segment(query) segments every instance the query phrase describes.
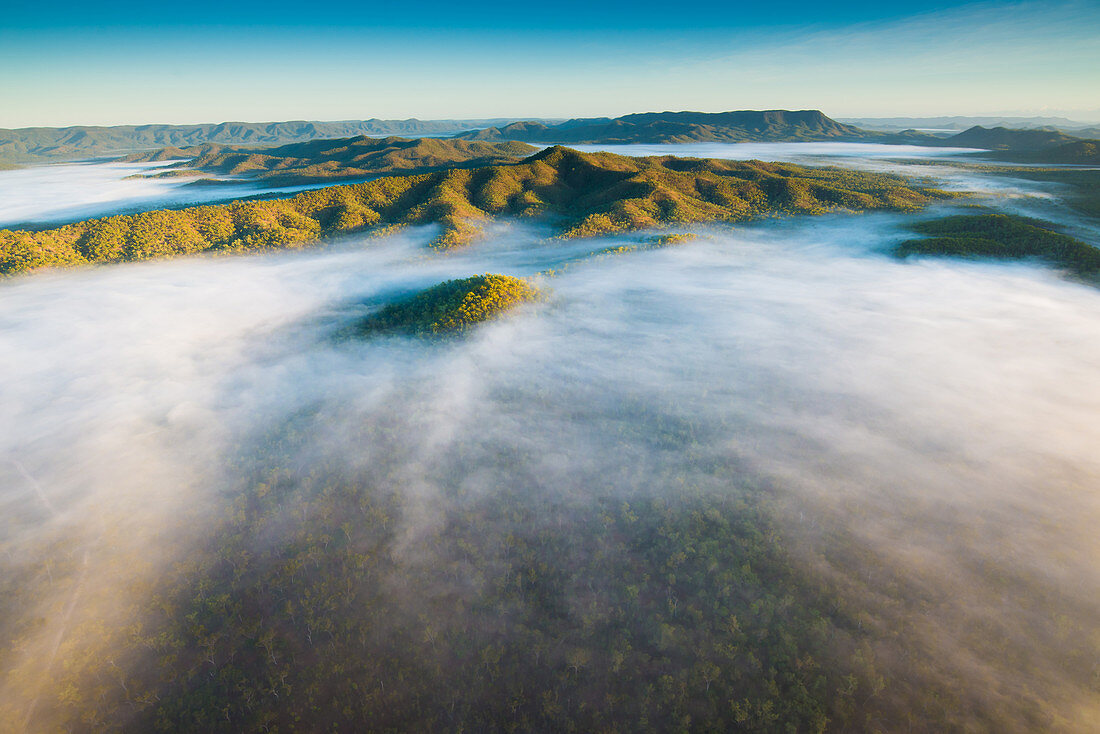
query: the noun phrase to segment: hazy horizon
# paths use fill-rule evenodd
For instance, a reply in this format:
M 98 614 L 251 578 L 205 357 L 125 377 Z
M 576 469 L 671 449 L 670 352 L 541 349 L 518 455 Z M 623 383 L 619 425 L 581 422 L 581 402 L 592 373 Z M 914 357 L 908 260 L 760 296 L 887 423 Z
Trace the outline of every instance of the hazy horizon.
M 580 115 L 572 116 L 533 116 L 511 115 L 455 117 L 382 117 L 375 115 L 354 118 L 326 119 L 315 118 L 273 119 L 220 119 L 177 121 L 154 120 L 104 123 L 76 123 L 53 125 L 39 124 L 2 128 L 13 129 L 88 127 L 173 126 L 238 124 L 273 124 L 299 122 L 339 123 L 371 120 L 394 121 L 402 122 L 415 120 L 427 122 L 443 121 L 464 122 L 479 122 L 491 120 L 503 120 L 520 121 L 526 120 L 565 121 L 573 119 L 591 119 L 608 118 L 637 113 L 684 112 L 717 113 L 735 111 L 744 111 L 751 108 L 730 107 L 719 109 L 693 109 L 689 110 L 653 109 L 637 109 L 613 114 Z M 1061 118 L 1073 123 L 1088 125 L 1100 124 L 1100 108 L 1093 111 L 1095 118 L 1071 117 L 1074 111 L 1058 110 L 1028 114 L 1024 111 L 959 114 L 949 112 L 914 115 L 863 115 L 833 114 L 826 110 L 819 110 L 832 119 L 839 121 L 855 119 L 934 119 L 954 117 L 961 118 L 1011 118 L 1016 117 L 1024 119 Z M 804 108 L 789 107 L 776 109 L 796 111 Z

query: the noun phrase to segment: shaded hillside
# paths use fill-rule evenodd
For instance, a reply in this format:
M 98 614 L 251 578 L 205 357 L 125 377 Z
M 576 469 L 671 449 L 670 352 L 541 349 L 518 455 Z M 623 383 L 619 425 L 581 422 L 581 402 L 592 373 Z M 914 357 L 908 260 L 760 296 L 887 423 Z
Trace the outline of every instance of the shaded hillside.
M 378 139 L 361 136 L 347 139 L 317 140 L 271 148 L 238 147 L 211 144 L 187 148 L 167 148 L 157 151 L 129 156 L 126 160 L 142 162 L 188 159 L 169 170 L 149 176 L 198 174 L 199 172 L 250 176 L 271 185 L 293 185 L 345 178 L 362 178 L 384 174 L 422 172 L 458 166 L 477 167 L 518 160 L 535 152 L 535 148 L 519 142 L 489 142 L 431 138 L 411 139 L 393 137 Z
M 1036 129 L 1032 130 L 1012 129 L 1001 127 L 989 128 L 975 126 L 963 132 L 943 140 L 944 145 L 961 147 L 984 148 L 992 150 L 1042 150 L 1061 146 L 1079 140 L 1055 130 Z
M 1072 142 L 1036 151 L 1006 151 L 998 152 L 991 156 L 999 160 L 1034 163 L 1100 165 L 1100 140 L 1078 140 Z
M 815 169 L 790 164 L 677 158 L 673 157 L 632 158 L 604 153 L 587 154 L 556 146 L 514 164 L 475 169 L 454 169 L 413 176 L 388 177 L 362 184 L 321 188 L 281 200 L 247 201 L 95 219 L 37 232 L 0 230 L 0 273 L 17 273 L 41 267 L 138 260 L 203 252 L 241 252 L 298 247 L 323 237 L 365 230 L 376 225 L 440 224 L 443 230 L 433 245 L 444 248 L 467 244 L 492 216 L 559 216 L 563 237 L 596 235 L 673 223 L 738 221 L 767 214 L 814 214 L 837 210 L 912 210 L 951 194 L 917 186 L 898 176 L 832 169 Z
M 869 135 L 855 127 L 836 122 L 817 110 L 790 111 L 786 110 L 750 111 L 716 113 L 684 112 L 640 113 L 614 118 L 576 119 L 552 126 L 530 121 L 464 133 L 458 137 L 475 140 L 511 140 L 548 143 L 598 143 L 605 144 L 774 141 L 803 141 L 841 139 L 861 139 Z
M 975 126 L 967 131 L 942 140 L 938 145 L 979 148 L 984 148 L 993 152 L 982 156 L 998 160 L 1035 163 L 1070 164 L 1093 164 L 1100 163 L 1099 141 L 1073 137 L 1052 129 L 1034 129 L 1026 130 Z
M 270 145 L 324 138 L 344 138 L 362 135 L 378 137 L 392 135 L 420 136 L 425 135 L 448 135 L 489 125 L 500 125 L 508 120 L 389 120 L 371 119 L 359 121 L 320 122 L 316 121 L 295 121 L 262 123 L 226 122 L 217 124 L 173 125 L 78 126 L 61 128 L 36 127 L 0 130 L 0 161 L 23 162 L 45 159 L 72 159 L 121 154 L 137 151 L 170 147 L 182 147 L 213 143 L 229 145 Z
M 841 118 L 841 122 L 870 130 L 897 131 L 916 129 L 928 129 L 964 131 L 976 126 L 995 127 L 1006 127 L 1014 129 L 1052 128 L 1076 134 L 1083 124 L 1063 117 L 1017 117 L 1009 116 L 991 117 L 969 116 L 936 116 L 934 117 L 883 117 Z
M 1029 258 L 1036 258 L 1080 276 L 1094 278 L 1100 273 L 1100 250 L 1072 237 L 1053 231 L 1049 223 L 1034 219 L 1004 214 L 985 214 L 981 215 L 958 215 L 916 224 L 912 229 L 926 236 L 899 244 L 894 253 L 901 257 L 916 255 L 1013 260 Z

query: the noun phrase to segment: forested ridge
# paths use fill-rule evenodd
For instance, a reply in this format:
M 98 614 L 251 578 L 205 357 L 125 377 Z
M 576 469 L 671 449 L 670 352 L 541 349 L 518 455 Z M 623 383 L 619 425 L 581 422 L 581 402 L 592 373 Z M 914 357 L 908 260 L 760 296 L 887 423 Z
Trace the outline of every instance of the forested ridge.
M 1100 164 L 1100 140 L 1077 140 L 1038 150 L 1010 150 L 994 152 L 990 157 L 1000 160 L 1035 163 L 1065 164 L 1080 165 L 1093 165 Z
M 906 240 L 896 247 L 895 252 L 902 257 L 916 255 L 973 258 L 1008 259 L 1037 258 L 1050 265 L 1063 268 L 1075 275 L 1095 279 L 1100 273 L 1100 250 L 1078 239 L 1056 231 L 1050 222 L 1008 214 L 988 213 L 984 214 L 961 214 L 913 224 L 911 229 L 924 235 L 923 238 Z
M 126 161 L 141 162 L 185 159 L 167 169 L 143 175 L 154 177 L 168 175 L 197 175 L 211 173 L 251 177 L 272 185 L 295 185 L 328 180 L 358 178 L 397 173 L 417 173 L 453 167 L 479 167 L 518 160 L 535 152 L 535 148 L 519 142 L 490 142 L 432 138 L 411 139 L 397 137 L 373 138 L 362 137 L 312 141 L 269 148 L 263 148 L 209 144 L 185 148 L 167 148 L 152 152 L 127 156 Z
M 1088 165 L 1100 162 L 1099 141 L 1094 139 L 1083 139 L 1080 133 L 1069 135 L 1054 129 L 1014 129 L 1002 127 L 985 128 L 979 125 L 932 144 L 989 149 L 989 153 L 982 153 L 981 157 L 1004 161 L 1057 164 Z
M 943 139 L 943 145 L 1017 151 L 1026 150 L 1041 150 L 1054 148 L 1075 142 L 1079 139 L 1056 130 L 1042 129 L 1016 129 L 1001 127 L 986 128 L 980 125 L 976 125 L 951 137 Z
M 543 296 L 538 288 L 526 279 L 503 275 L 486 273 L 465 278 L 449 280 L 415 294 L 407 299 L 388 304 L 356 325 L 352 333 L 360 335 L 383 334 L 407 334 L 421 336 L 445 336 L 463 332 L 522 304 L 538 300 Z
M 285 199 L 238 201 L 229 204 L 106 217 L 39 231 L 0 230 L 0 273 L 18 273 L 46 267 L 142 260 L 204 252 L 234 253 L 299 247 L 322 238 L 366 230 L 381 225 L 439 224 L 443 228 L 433 245 L 444 249 L 469 243 L 492 217 L 555 215 L 560 222 L 560 234 L 567 237 L 598 235 L 662 225 L 698 222 L 735 222 L 770 214 L 817 214 L 830 211 L 911 210 L 953 195 L 896 176 L 835 169 L 815 169 L 790 164 L 662 157 L 632 158 L 604 153 L 583 153 L 556 145 L 517 163 L 473 169 L 451 169 L 428 174 L 385 178 L 361 184 L 321 188 Z

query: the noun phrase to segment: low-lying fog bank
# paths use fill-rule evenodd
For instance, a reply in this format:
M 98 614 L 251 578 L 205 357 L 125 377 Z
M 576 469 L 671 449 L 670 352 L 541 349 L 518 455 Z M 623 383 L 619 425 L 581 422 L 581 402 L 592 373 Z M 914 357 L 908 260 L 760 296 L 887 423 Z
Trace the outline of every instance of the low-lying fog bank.
M 703 232 L 703 239 L 676 247 L 583 260 L 582 254 L 643 237 L 561 242 L 534 227 L 501 226 L 486 243 L 450 256 L 425 255 L 425 230 L 303 254 L 151 263 L 27 277 L 0 284 L 0 534 L 3 713 L 14 729 L 201 728 L 235 730 L 312 722 L 458 728 L 488 705 L 499 728 L 557 726 L 566 721 L 633 728 L 740 723 L 748 728 L 966 729 L 1090 731 L 1098 717 L 1100 459 L 1100 392 L 1100 292 L 1031 265 L 919 260 L 903 263 L 881 253 L 905 236 L 895 215 L 786 220 Z M 454 342 L 338 339 L 340 326 L 395 297 L 449 278 L 489 271 L 524 276 L 552 270 L 550 298 Z M 727 646 L 726 662 L 701 659 Z M 354 701 L 340 719 L 332 701 Z
M 0 172 L 0 229 L 30 225 L 40 226 L 123 213 L 224 201 L 274 192 L 291 193 L 322 186 L 326 184 L 274 188 L 261 186 L 243 179 L 239 182 L 214 185 L 195 184 L 196 179 L 188 177 L 164 178 L 144 178 L 139 175 L 153 173 L 173 162 L 150 163 L 85 162 L 29 166 Z

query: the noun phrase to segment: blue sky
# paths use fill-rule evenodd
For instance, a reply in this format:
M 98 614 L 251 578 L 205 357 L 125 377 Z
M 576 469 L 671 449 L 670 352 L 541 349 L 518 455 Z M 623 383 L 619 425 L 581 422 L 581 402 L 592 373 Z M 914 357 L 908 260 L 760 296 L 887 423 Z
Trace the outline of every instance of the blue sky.
M 70 4 L 62 1 L 9 8 L 0 27 L 0 126 L 307 119 L 596 116 L 669 109 L 819 108 L 836 117 L 959 114 L 1052 114 L 1100 120 L 1100 5 L 1094 2 L 954 3 L 813 2 L 692 4 L 664 2 L 562 2 L 533 5 L 423 1 L 372 7 L 369 3 L 231 2 Z

